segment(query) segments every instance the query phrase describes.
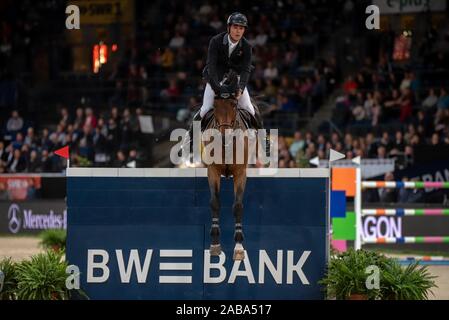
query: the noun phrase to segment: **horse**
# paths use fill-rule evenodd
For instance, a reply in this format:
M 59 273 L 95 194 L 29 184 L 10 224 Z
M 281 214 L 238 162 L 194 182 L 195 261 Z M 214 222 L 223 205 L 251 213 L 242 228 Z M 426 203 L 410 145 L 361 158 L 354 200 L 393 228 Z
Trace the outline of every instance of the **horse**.
M 225 157 L 225 134 L 240 128 L 244 133 L 249 128 L 247 110 L 237 109 L 237 100 L 233 94 L 226 95 L 216 96 L 214 100 L 214 108 L 210 111 L 213 115 L 206 126 L 206 130 L 211 129 L 216 129 L 221 133 L 222 139 L 222 155 L 220 163 L 212 163 L 207 165 L 207 175 L 211 198 L 210 205 L 212 220 L 210 232 L 211 239 L 210 250 L 210 256 L 219 256 L 222 251 L 220 243 L 220 226 L 219 222 L 220 210 L 220 188 L 221 176 L 229 177 L 232 176 L 234 184 L 234 202 L 232 208 L 235 221 L 235 225 L 234 238 L 235 244 L 233 256 L 233 260 L 242 260 L 246 257 L 243 245 L 244 237 L 242 224 L 243 210 L 243 199 L 247 177 L 246 172 L 248 161 L 248 137 L 243 137 L 244 149 L 243 163 L 237 163 L 236 146 L 235 142 L 232 147 L 233 155 L 232 164 L 226 164 Z M 237 84 L 237 75 L 231 71 L 227 76 L 229 92 L 234 92 Z

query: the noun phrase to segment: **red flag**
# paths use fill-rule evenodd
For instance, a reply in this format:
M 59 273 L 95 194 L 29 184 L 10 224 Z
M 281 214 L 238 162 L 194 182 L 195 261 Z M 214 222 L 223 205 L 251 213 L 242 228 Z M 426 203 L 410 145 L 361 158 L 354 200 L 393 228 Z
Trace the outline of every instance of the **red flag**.
M 67 146 L 64 147 L 59 149 L 53 152 L 55 153 L 55 154 L 65 158 L 68 159 L 69 157 L 69 147 Z

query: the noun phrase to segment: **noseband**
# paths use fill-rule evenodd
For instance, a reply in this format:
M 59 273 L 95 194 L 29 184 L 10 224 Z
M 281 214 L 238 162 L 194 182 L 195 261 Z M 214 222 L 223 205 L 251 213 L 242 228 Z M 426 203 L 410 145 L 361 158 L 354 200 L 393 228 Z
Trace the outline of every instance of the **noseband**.
M 215 119 L 217 126 L 218 124 L 218 129 L 221 129 L 223 127 L 232 128 L 230 129 L 234 128 L 235 123 L 235 119 L 229 123 L 223 123 L 221 124 Z M 234 97 L 230 95 L 228 99 L 225 100 L 232 99 L 234 103 L 233 105 L 233 108 L 236 109 L 237 107 L 237 101 Z
M 232 121 L 229 125 L 229 123 L 218 124 L 218 128 L 221 129 L 223 127 L 233 128 L 235 123 L 235 121 Z

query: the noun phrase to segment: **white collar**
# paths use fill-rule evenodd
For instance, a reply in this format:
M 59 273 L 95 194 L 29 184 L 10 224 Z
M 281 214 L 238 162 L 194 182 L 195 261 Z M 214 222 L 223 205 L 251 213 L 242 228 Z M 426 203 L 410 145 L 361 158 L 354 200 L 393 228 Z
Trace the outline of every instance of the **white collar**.
M 229 45 L 232 47 L 236 47 L 234 46 L 238 45 L 239 42 L 234 43 L 233 41 L 232 43 L 232 41 L 229 34 L 228 35 L 228 39 Z

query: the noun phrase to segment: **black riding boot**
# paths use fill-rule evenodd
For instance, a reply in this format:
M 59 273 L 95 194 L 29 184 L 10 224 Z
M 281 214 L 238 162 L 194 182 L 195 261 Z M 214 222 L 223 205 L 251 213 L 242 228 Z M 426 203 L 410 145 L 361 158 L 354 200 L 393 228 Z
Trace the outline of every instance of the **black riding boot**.
M 252 118 L 252 125 L 254 129 L 259 130 L 264 130 L 263 120 L 261 115 L 258 109 L 256 109 L 255 112 L 254 116 Z M 270 156 L 270 140 L 267 132 L 265 140 L 265 149 L 267 156 Z
M 200 115 L 200 110 L 196 112 L 189 127 L 188 134 L 188 140 L 186 143 L 188 142 L 190 146 L 190 152 L 193 152 L 193 125 L 194 121 L 202 121 L 202 119 Z M 203 130 L 203 123 L 201 123 L 201 130 Z

